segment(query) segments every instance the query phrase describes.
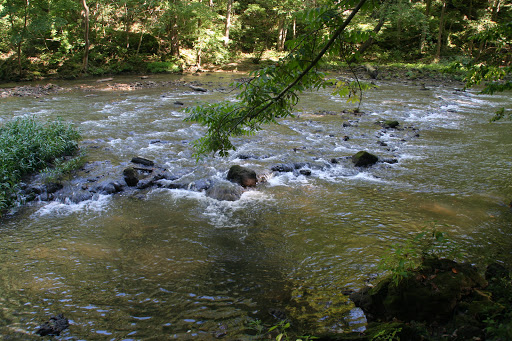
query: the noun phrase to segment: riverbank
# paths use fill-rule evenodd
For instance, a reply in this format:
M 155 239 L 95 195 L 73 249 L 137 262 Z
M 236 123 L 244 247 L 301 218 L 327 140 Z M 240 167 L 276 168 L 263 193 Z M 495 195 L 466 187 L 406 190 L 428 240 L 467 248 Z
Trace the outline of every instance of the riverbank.
M 199 81 L 186 82 L 182 81 L 165 81 L 153 80 L 160 78 L 161 74 L 126 74 L 110 75 L 106 77 L 85 77 L 74 80 L 75 85 L 59 85 L 55 83 L 62 83 L 59 78 L 43 78 L 35 82 L 10 82 L 0 86 L 0 98 L 13 97 L 33 97 L 37 98 L 75 90 L 86 92 L 99 91 L 130 91 L 134 90 L 171 87 L 201 91 L 203 83 Z M 351 79 L 357 79 L 365 81 L 386 83 L 391 82 L 400 82 L 427 87 L 441 84 L 454 86 L 461 89 L 464 87 L 463 76 L 460 72 L 451 72 L 447 67 L 430 65 L 395 64 L 391 65 L 373 65 L 367 64 L 352 67 L 342 66 L 326 70 L 330 76 Z M 196 75 L 226 72 L 240 74 L 241 78 L 257 68 L 255 64 L 239 63 L 220 67 L 212 67 L 201 69 L 193 68 L 178 74 L 183 75 Z M 126 82 L 127 77 L 140 80 Z

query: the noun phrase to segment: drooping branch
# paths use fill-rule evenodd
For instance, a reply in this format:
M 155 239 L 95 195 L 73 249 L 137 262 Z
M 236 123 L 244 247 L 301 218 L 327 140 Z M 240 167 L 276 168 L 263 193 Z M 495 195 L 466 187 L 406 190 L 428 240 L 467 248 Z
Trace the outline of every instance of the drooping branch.
M 339 38 L 367 0 L 360 0 L 340 26 L 334 32 L 319 52 L 315 54 L 316 38 L 311 36 L 310 46 L 306 45 L 302 52 L 298 50 L 290 54 L 291 57 L 277 64 L 256 72 L 256 77 L 245 85 L 238 97 L 239 101 L 233 102 L 226 101 L 215 104 L 208 104 L 187 109 L 190 114 L 187 121 L 194 121 L 206 126 L 208 129 L 205 136 L 194 142 L 197 156 L 217 152 L 222 156 L 226 156 L 228 151 L 235 148 L 231 142 L 229 137 L 251 134 L 260 129 L 262 124 L 275 123 L 278 118 L 289 117 L 292 113 L 291 109 L 298 103 L 298 93 L 310 88 L 317 88 L 326 85 L 323 75 L 312 71 L 319 63 L 322 58 Z

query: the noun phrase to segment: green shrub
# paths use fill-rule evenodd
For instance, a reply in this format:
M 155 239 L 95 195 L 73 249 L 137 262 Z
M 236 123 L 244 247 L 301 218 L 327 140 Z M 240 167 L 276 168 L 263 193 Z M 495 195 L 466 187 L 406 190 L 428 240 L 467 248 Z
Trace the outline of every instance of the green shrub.
M 147 68 L 150 73 L 163 73 L 170 72 L 174 73 L 181 72 L 182 70 L 181 66 L 176 62 L 165 62 L 161 61 L 163 62 L 152 62 L 147 64 Z
M 60 121 L 41 123 L 31 118 L 23 118 L 10 121 L 0 128 L 0 157 L 2 161 L 0 165 L 0 212 L 16 203 L 16 195 L 17 185 L 23 176 L 36 172 L 45 168 L 57 158 L 75 153 L 78 149 L 79 131 L 71 125 Z

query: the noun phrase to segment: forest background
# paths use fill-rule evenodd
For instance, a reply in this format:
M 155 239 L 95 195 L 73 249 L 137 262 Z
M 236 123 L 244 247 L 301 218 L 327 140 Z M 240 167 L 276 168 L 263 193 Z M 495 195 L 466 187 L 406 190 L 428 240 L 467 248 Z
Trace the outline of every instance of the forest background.
M 318 0 L 79 0 L 0 0 L 0 81 L 37 79 L 45 77 L 74 78 L 86 75 L 100 76 L 109 74 L 175 72 L 193 68 L 221 68 L 236 63 L 254 67 L 284 55 L 294 39 L 308 33 L 308 22 L 321 16 L 334 6 L 332 1 Z M 494 74 L 504 71 L 512 65 L 512 3 L 506 0 L 374 0 L 354 19 L 342 44 L 344 53 L 328 55 L 326 65 L 335 69 L 355 60 L 374 64 L 407 63 L 439 65 L 447 69 L 492 68 Z M 324 37 L 329 37 L 335 27 L 327 25 L 322 29 Z M 477 77 L 486 77 L 481 71 Z

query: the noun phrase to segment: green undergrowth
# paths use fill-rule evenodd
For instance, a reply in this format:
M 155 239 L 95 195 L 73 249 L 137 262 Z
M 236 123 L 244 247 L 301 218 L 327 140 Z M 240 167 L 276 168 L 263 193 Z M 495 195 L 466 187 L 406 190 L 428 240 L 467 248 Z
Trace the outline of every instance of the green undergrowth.
M 0 127 L 0 169 L 0 212 L 18 203 L 19 199 L 16 194 L 19 183 L 24 176 L 49 168 L 54 168 L 55 164 L 63 171 L 69 170 L 69 166 L 64 166 L 64 160 L 72 160 L 71 156 L 75 155 L 78 150 L 78 141 L 80 137 L 80 132 L 70 124 L 61 121 L 45 122 L 40 122 L 32 118 L 19 118 L 8 122 Z

